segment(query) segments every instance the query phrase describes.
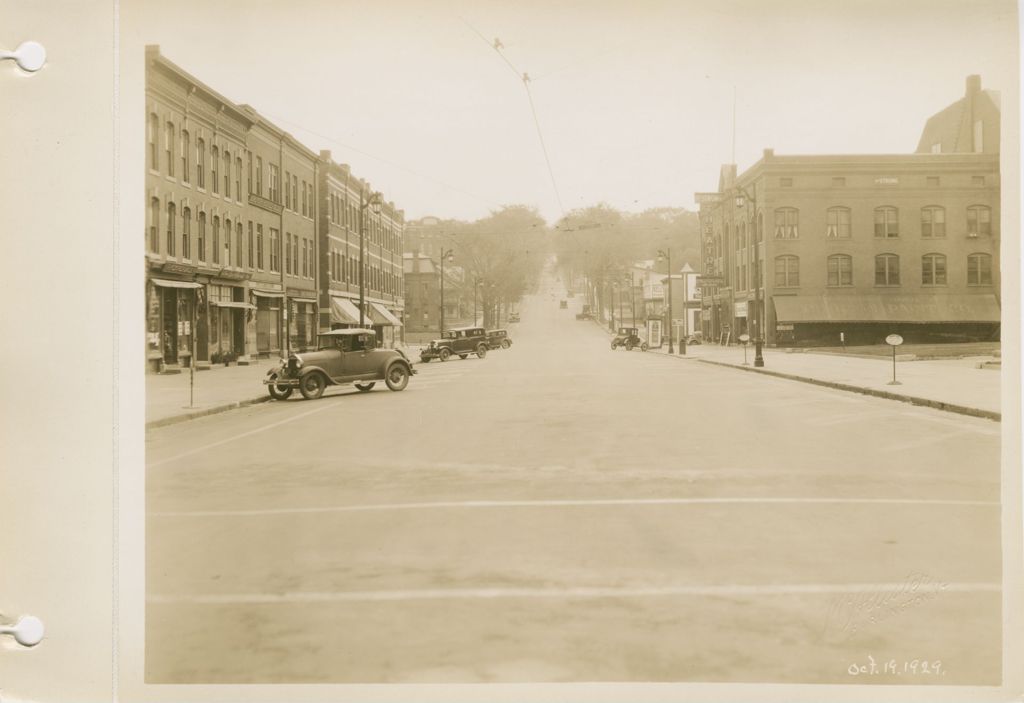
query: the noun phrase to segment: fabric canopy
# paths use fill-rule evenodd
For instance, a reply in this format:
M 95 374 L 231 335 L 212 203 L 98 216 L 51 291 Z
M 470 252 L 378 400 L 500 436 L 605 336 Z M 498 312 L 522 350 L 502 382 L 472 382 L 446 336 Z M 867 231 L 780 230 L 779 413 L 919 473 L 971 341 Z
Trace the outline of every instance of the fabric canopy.
M 360 316 L 358 308 L 347 298 L 331 296 L 331 322 L 341 324 L 354 324 L 358 325 L 360 321 Z
M 784 323 L 829 322 L 895 322 L 930 323 L 1000 322 L 1000 308 L 993 294 L 966 295 L 962 294 L 922 296 L 910 295 L 869 295 L 806 296 L 773 296 L 777 322 Z
M 156 285 L 162 287 L 188 289 L 197 289 L 202 288 L 202 284 L 191 282 L 179 281 L 160 279 L 154 279 L 156 278 L 150 280 Z
M 273 291 L 264 291 L 256 289 L 252 289 L 251 291 L 254 295 L 262 297 L 273 298 L 283 298 L 284 296 L 283 292 Z
M 371 316 L 373 320 L 374 324 L 396 326 L 402 326 L 401 322 L 381 304 L 370 302 L 370 308 Z

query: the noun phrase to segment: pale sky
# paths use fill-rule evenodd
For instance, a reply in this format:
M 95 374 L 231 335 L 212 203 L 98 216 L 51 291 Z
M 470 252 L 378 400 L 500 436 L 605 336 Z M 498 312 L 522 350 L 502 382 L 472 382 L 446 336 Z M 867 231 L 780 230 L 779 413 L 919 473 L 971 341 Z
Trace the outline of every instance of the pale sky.
M 1017 22 L 1015 2 L 1004 0 L 876 0 L 833 2 L 819 0 L 613 1 L 534 1 L 240 0 L 126 0 L 121 3 L 122 31 L 160 46 L 163 54 L 230 99 L 250 104 L 315 151 L 325 147 L 414 219 L 426 215 L 473 220 L 506 203 L 534 206 L 552 223 L 565 211 L 602 202 L 629 212 L 662 206 L 694 208 L 693 192 L 715 190 L 720 165 L 732 160 L 734 86 L 736 97 L 736 163 L 744 171 L 770 146 L 779 154 L 913 152 L 926 118 L 962 96 L 967 74 L 981 73 L 983 86 L 1017 98 Z M 490 44 L 497 37 L 504 46 L 502 55 L 527 74 L 562 207 L 546 165 L 524 85 Z

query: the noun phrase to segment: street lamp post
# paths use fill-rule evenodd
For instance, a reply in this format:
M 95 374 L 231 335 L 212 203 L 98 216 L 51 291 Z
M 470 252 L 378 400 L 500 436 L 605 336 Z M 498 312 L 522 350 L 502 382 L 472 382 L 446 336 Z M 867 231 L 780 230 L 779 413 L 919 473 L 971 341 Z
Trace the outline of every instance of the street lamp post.
M 745 205 L 746 201 L 753 202 L 753 214 L 750 220 L 753 233 L 754 247 L 755 294 L 754 329 L 755 354 L 754 367 L 764 367 L 764 361 L 762 353 L 763 343 L 761 305 L 760 243 L 761 233 L 757 225 L 757 211 L 756 186 L 753 194 L 737 184 L 736 188 L 739 193 L 736 197 L 736 203 L 737 207 Z
M 372 207 L 374 214 L 379 214 L 381 206 L 381 193 L 373 192 L 368 199 L 364 201 L 365 195 L 365 190 L 361 188 L 360 193 L 360 204 L 359 208 L 360 222 L 359 232 L 360 236 L 359 263 L 359 274 L 358 278 L 359 288 L 359 328 L 365 328 L 365 244 L 366 234 L 365 211 L 368 207 Z
M 477 302 L 478 296 L 478 289 L 482 282 L 479 277 L 475 277 L 473 286 L 474 298 L 474 314 L 473 325 L 476 326 L 478 321 L 478 306 Z
M 669 343 L 668 354 L 674 354 L 673 341 L 673 317 L 672 302 L 673 298 L 672 291 L 672 279 L 671 249 L 667 247 L 666 251 L 658 250 L 659 261 L 664 259 L 667 263 L 668 277 L 668 333 Z
M 445 315 L 444 296 L 444 263 L 446 258 L 450 263 L 453 259 L 453 249 L 450 248 L 446 251 L 442 246 L 440 261 L 440 314 L 439 318 L 440 334 L 443 338 L 444 330 Z

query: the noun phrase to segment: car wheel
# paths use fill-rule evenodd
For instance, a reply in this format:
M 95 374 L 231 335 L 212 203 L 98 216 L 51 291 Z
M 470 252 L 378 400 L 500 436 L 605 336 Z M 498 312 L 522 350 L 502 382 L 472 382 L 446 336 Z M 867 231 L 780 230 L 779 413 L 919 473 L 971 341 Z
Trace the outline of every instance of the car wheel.
M 299 385 L 302 396 L 308 400 L 314 400 L 321 397 L 326 387 L 326 379 L 320 372 L 314 372 L 308 374 L 302 378 Z
M 279 386 L 275 383 L 268 384 L 268 390 L 271 398 L 278 400 L 285 400 L 292 394 L 293 388 L 290 386 Z M 271 379 L 276 381 L 276 376 Z
M 646 352 L 648 349 L 648 345 L 645 341 L 644 343 L 642 343 L 640 347 L 641 351 Z
M 407 368 L 401 363 L 394 363 L 387 371 L 385 381 L 389 389 L 393 391 L 401 391 L 407 386 L 409 379 L 409 373 Z
M 482 344 L 477 347 L 476 355 L 481 359 L 482 359 L 486 356 L 487 352 L 487 347 Z
M 354 384 L 357 389 L 362 392 L 367 392 L 371 390 L 375 385 L 374 381 L 367 383 L 356 383 Z
M 611 350 L 615 350 L 617 347 L 617 345 L 615 341 L 612 341 L 610 346 Z
M 443 362 L 447 361 L 451 354 L 451 351 L 447 348 L 442 348 L 438 354 L 438 358 Z
M 467 358 L 468 356 L 468 354 L 460 354 L 459 357 L 463 360 Z
M 501 348 L 503 349 L 507 349 L 511 346 L 511 342 L 507 340 L 503 340 L 501 343 Z

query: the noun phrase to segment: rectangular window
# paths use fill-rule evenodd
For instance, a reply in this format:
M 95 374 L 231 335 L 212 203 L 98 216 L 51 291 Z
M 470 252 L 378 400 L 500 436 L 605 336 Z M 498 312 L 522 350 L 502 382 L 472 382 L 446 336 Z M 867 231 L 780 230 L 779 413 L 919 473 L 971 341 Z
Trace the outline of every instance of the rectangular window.
M 293 209 L 297 211 L 298 207 L 298 180 L 296 175 L 293 175 L 291 181 L 291 196 L 293 205 Z
M 262 197 L 263 193 L 263 161 L 261 157 L 256 157 L 256 163 L 255 186 L 255 191 L 258 196 Z
M 284 188 L 285 198 L 285 208 L 291 211 L 292 207 L 292 203 L 290 195 L 290 187 L 287 187 L 290 183 L 291 178 L 290 173 L 286 171 L 285 176 L 285 181 L 286 187 Z
M 838 208 L 829 208 L 827 212 L 827 225 L 826 236 L 833 239 L 840 238 L 851 238 L 851 211 L 847 208 Z
M 874 212 L 874 236 L 877 238 L 897 238 L 899 235 L 898 220 L 898 213 L 897 208 L 887 207 L 877 208 Z
M 257 268 L 262 271 L 264 268 L 264 239 L 263 224 L 256 224 L 257 238 Z
M 280 272 L 281 240 L 279 231 L 274 228 L 270 228 L 270 271 L 275 272 Z
M 930 153 L 935 154 L 942 154 L 942 147 L 941 143 L 933 143 L 930 149 Z
M 992 279 L 991 256 L 984 254 L 973 254 L 968 256 L 968 285 L 992 285 Z
M 216 195 L 219 191 L 218 167 L 220 155 L 216 145 L 211 150 L 211 190 Z
M 927 238 L 938 238 L 945 237 L 946 232 L 945 227 L 945 212 L 943 208 L 939 207 L 922 208 L 922 237 Z
M 848 286 L 852 285 L 852 257 L 845 256 L 832 256 L 828 258 L 828 285 L 833 287 L 838 286 Z
M 292 269 L 291 246 L 292 236 L 290 233 L 286 233 L 285 260 L 285 272 L 290 275 L 292 274 Z
M 255 247 L 253 221 L 248 221 L 248 266 L 250 269 L 254 268 L 254 257 Z
M 306 182 L 304 179 L 302 182 L 302 192 L 301 213 L 303 216 L 307 215 L 307 197 Z
M 899 277 L 898 258 L 893 255 L 880 255 L 875 258 L 875 286 L 897 286 L 900 284 Z
M 155 114 L 151 114 L 149 121 L 148 135 L 150 151 L 149 152 L 150 161 L 149 166 L 151 170 L 159 171 L 159 150 L 158 146 L 159 134 L 159 117 Z
M 198 188 L 203 189 L 205 188 L 205 177 L 206 151 L 204 139 L 197 139 L 197 178 L 196 180 Z
M 248 193 L 253 193 L 253 160 L 251 151 L 246 151 L 247 173 L 247 183 Z
M 277 164 L 269 164 L 269 191 L 268 195 L 270 200 L 276 203 L 280 203 L 279 180 L 279 170 Z
M 946 270 L 946 258 L 942 255 L 925 255 L 922 259 L 922 285 L 927 286 L 939 286 L 946 285 L 947 281 Z
M 242 165 L 242 160 L 240 157 L 236 157 L 235 164 L 235 185 L 236 199 L 240 202 L 242 199 L 241 183 Z
M 174 177 L 175 171 L 175 164 L 174 147 L 175 135 L 173 122 L 167 122 L 166 129 L 165 148 L 168 176 Z
M 225 151 L 223 154 L 224 164 L 224 189 L 223 193 L 226 198 L 230 198 L 231 188 L 230 190 L 231 176 L 231 157 L 229 152 Z
M 188 132 L 183 129 L 181 136 L 181 169 L 183 182 L 188 183 L 190 180 L 190 166 L 189 162 L 191 145 L 190 147 L 190 137 Z

